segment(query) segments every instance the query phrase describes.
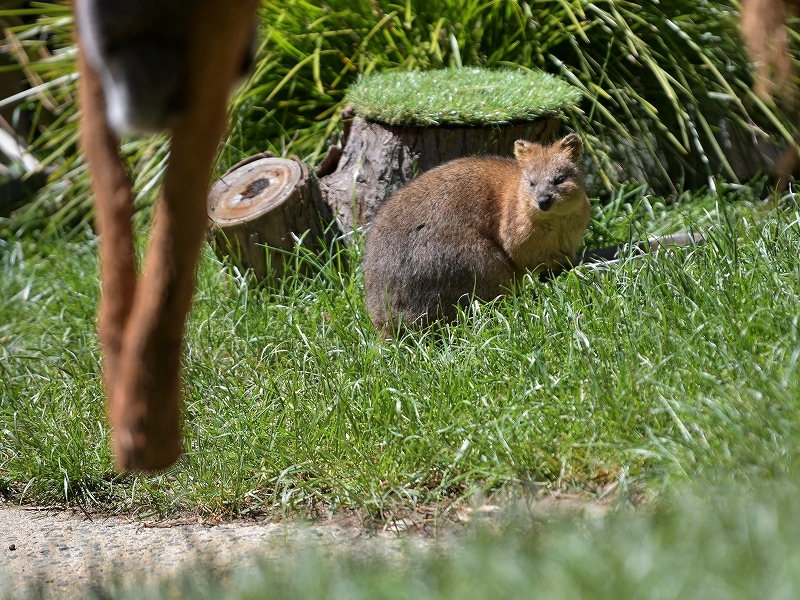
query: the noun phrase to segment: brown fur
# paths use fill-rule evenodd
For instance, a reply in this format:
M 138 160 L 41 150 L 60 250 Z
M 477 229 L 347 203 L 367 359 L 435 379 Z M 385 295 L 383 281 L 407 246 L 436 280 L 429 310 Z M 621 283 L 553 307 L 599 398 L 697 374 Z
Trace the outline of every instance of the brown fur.
M 228 94 L 238 76 L 252 29 L 257 0 L 197 0 L 191 7 L 185 58 L 187 72 L 184 109 L 172 127 L 171 155 L 141 278 L 136 280 L 131 217 L 131 184 L 117 153 L 118 141 L 106 119 L 104 90 L 82 47 L 80 59 L 81 82 L 80 105 L 83 118 L 82 143 L 92 174 L 101 244 L 102 297 L 99 330 L 104 356 L 104 370 L 117 466 L 124 469 L 159 469 L 171 465 L 181 453 L 179 422 L 179 364 L 184 324 L 193 293 L 195 268 L 207 221 L 205 205 L 213 160 L 226 123 Z
M 777 90 L 786 89 L 786 85 L 793 74 L 793 69 L 789 54 L 789 37 L 785 22 L 789 14 L 797 14 L 800 9 L 800 0 L 743 0 L 741 23 L 742 31 L 758 76 L 755 89 L 763 98 L 772 95 Z
M 790 55 L 789 36 L 785 21 L 790 15 L 800 14 L 800 0 L 744 0 L 742 4 L 741 26 L 743 35 L 756 71 L 756 81 L 754 89 L 762 98 L 767 99 L 775 95 L 782 97 L 786 107 L 796 107 L 797 99 L 797 87 L 790 82 L 795 73 Z M 785 190 L 798 164 L 798 147 L 800 147 L 800 132 L 795 132 L 794 145 L 786 147 L 772 169 L 773 178 L 779 190 Z
M 368 309 L 374 324 L 388 333 L 400 322 L 425 324 L 437 319 L 454 320 L 457 305 L 464 306 L 471 296 L 488 300 L 507 293 L 515 280 L 527 271 L 559 271 L 573 262 L 589 221 L 590 209 L 577 162 L 582 150 L 580 138 L 573 133 L 548 147 L 521 140 L 515 143 L 515 159 L 493 157 L 457 159 L 429 171 L 391 197 L 375 219 L 368 237 L 363 267 Z

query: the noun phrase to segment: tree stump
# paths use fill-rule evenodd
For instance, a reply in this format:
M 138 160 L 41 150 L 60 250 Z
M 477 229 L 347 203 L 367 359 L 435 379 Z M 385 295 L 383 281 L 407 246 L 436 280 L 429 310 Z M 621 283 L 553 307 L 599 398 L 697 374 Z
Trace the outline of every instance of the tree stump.
M 299 161 L 272 157 L 253 157 L 257 160 L 244 161 L 236 165 L 211 188 L 207 205 L 208 215 L 211 221 L 210 240 L 220 259 L 226 258 L 242 270 L 251 270 L 259 282 L 265 280 L 276 284 L 283 277 L 286 253 L 292 251 L 299 242 L 310 249 L 319 250 L 324 246 L 325 225 L 331 222 L 331 213 L 322 202 L 317 180 L 306 165 Z
M 401 126 L 368 121 L 358 117 L 354 119 L 335 171 L 320 178 L 319 183 L 322 199 L 329 207 L 344 232 L 349 232 L 369 222 L 386 199 L 392 194 L 421 173 L 452 159 L 478 154 L 513 155 L 514 142 L 519 139 L 548 143 L 557 137 L 560 126 L 559 119 L 554 115 L 523 123 L 491 126 L 441 127 Z

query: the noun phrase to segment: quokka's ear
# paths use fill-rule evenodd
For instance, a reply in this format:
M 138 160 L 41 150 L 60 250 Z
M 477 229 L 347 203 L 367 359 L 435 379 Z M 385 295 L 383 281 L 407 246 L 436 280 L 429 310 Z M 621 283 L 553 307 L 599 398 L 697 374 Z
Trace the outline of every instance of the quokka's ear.
M 520 140 L 515 141 L 514 148 L 514 155 L 517 160 L 521 162 L 526 160 L 529 156 L 535 145 L 535 144 L 529 141 L 520 139 Z
M 571 159 L 576 163 L 583 151 L 583 146 L 580 136 L 574 133 L 571 133 L 557 142 L 561 148 L 565 149 L 570 153 Z

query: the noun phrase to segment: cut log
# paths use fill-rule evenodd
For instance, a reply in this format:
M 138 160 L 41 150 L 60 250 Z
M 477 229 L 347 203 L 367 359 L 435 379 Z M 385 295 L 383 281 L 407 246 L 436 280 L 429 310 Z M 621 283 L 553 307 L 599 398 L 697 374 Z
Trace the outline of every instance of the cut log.
M 268 157 L 250 161 L 242 161 L 220 179 L 212 188 L 208 200 L 208 215 L 211 221 L 209 240 L 221 259 L 227 259 L 242 270 L 251 269 L 258 281 L 266 280 L 276 284 L 283 277 L 286 252 L 293 250 L 299 241 L 310 249 L 319 250 L 324 243 L 325 224 L 331 221 L 331 214 L 320 199 L 318 182 L 306 165 L 299 161 L 280 158 Z
M 330 208 L 344 232 L 349 232 L 369 222 L 383 203 L 389 196 L 421 173 L 452 159 L 471 155 L 488 154 L 504 156 L 513 156 L 514 142 L 519 139 L 548 143 L 557 137 L 560 127 L 559 118 L 552 116 L 525 123 L 482 127 L 427 127 L 397 126 L 355 118 L 335 172 L 321 177 L 319 181 L 322 199 Z

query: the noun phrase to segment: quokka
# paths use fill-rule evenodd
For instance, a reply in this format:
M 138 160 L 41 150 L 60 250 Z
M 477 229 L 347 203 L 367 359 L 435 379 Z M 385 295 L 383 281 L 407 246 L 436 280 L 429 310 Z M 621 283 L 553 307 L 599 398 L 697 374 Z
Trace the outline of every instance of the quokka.
M 573 263 L 589 222 L 591 208 L 583 186 L 582 174 L 577 163 L 583 148 L 579 135 L 571 134 L 547 146 L 523 140 L 515 142 L 515 158 L 479 157 L 457 159 L 427 172 L 389 198 L 375 220 L 368 235 L 363 265 L 368 309 L 374 325 L 388 334 L 401 325 L 425 325 L 437 320 L 455 320 L 458 306 L 466 306 L 472 297 L 489 300 L 510 292 L 515 280 L 527 272 L 559 272 Z

